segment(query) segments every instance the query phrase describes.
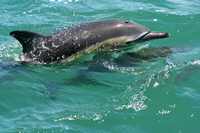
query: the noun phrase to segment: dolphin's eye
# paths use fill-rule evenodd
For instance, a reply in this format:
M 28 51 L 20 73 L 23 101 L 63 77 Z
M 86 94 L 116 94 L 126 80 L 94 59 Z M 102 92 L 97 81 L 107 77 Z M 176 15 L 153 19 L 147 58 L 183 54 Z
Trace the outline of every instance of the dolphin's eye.
M 130 21 L 125 21 L 126 24 L 130 23 L 128 22 Z

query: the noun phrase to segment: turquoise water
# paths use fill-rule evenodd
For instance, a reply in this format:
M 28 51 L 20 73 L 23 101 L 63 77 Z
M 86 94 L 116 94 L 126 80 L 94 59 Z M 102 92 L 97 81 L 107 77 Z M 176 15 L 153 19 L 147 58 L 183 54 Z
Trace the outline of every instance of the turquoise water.
M 196 133 L 200 132 L 199 120 L 200 116 L 200 92 L 199 88 L 200 66 L 200 45 L 199 41 L 200 29 L 200 0 L 178 0 L 150 1 L 112 0 L 108 1 L 102 0 L 37 0 L 33 1 L 17 0 L 10 0 L 9 2 L 1 1 L 0 10 L 0 84 L 0 132 L 110 132 L 124 132 L 161 133 L 159 132 L 186 133 L 191 132 Z M 127 55 L 125 51 L 104 53 L 91 53 L 72 63 L 47 65 L 27 64 L 21 63 L 18 55 L 22 52 L 21 44 L 15 39 L 8 34 L 15 30 L 28 30 L 43 34 L 49 34 L 53 32 L 78 23 L 104 19 L 123 19 L 136 22 L 154 31 L 159 31 L 168 32 L 172 35 L 168 38 L 142 43 L 134 46 L 130 52 L 145 48 L 151 47 L 158 48 L 166 46 L 181 46 L 187 48 L 188 46 L 193 49 L 182 53 L 172 54 L 171 56 L 155 58 L 146 60 L 134 60 L 132 56 Z M 100 55 L 95 58 L 95 54 Z

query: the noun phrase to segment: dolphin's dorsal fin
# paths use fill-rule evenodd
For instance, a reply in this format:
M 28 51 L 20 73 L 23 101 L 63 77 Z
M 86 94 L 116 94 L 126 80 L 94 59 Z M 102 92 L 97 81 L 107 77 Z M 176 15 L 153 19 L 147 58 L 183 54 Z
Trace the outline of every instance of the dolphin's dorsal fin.
M 14 37 L 22 44 L 23 49 L 22 53 L 23 52 L 25 53 L 31 51 L 34 47 L 35 45 L 39 45 L 37 44 L 48 36 L 44 35 L 28 31 L 20 30 L 16 31 L 14 31 L 9 34 Z

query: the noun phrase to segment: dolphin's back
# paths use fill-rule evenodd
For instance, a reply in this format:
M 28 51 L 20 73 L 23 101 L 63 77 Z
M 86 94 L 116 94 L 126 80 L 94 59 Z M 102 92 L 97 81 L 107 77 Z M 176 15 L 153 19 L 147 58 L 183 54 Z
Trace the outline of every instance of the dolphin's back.
M 86 41 L 87 44 L 91 45 L 105 41 L 112 38 L 117 38 L 125 36 L 127 37 L 131 37 L 132 40 L 134 40 L 143 36 L 150 32 L 150 30 L 142 26 L 132 22 L 118 19 L 110 19 L 112 20 L 107 20 L 92 22 L 84 23 L 72 26 L 65 29 L 58 31 L 55 35 L 54 33 L 55 36 L 60 38 L 63 34 L 65 39 L 66 35 L 73 40 L 78 40 L 77 43 L 84 42 Z

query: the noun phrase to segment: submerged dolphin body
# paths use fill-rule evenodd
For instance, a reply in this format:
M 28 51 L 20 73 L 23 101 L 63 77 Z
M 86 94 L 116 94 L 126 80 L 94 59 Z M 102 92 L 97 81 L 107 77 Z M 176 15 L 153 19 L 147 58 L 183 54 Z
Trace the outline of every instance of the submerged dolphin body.
M 125 46 L 155 39 L 164 38 L 170 36 L 170 33 L 160 32 L 152 32 L 148 29 L 136 23 L 124 20 L 116 19 L 109 20 L 105 20 L 85 23 L 78 24 L 56 32 L 50 35 L 43 35 L 36 33 L 28 31 L 20 30 L 11 32 L 10 35 L 14 37 L 21 43 L 23 48 L 22 53 L 20 56 L 25 62 L 48 63 L 60 62 L 65 61 L 72 61 L 79 57 L 80 57 L 86 53 L 90 53 L 94 50 L 101 49 L 108 49 L 115 48 L 119 46 Z

